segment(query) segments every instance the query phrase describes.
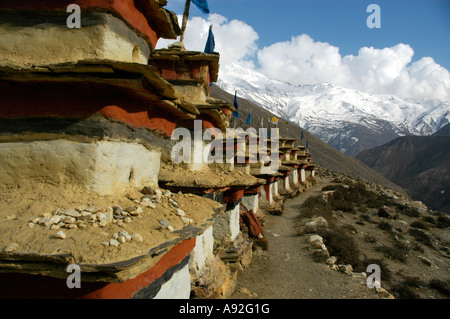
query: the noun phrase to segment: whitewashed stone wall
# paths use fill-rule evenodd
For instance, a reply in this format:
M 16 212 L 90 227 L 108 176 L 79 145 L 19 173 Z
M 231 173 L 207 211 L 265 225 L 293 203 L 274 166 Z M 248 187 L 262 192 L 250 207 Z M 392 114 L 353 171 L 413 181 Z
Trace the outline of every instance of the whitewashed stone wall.
M 64 140 L 53 140 L 51 141 L 17 142 L 10 142 L 0 143 L 0 179 L 4 185 L 12 185 L 35 182 L 48 183 L 61 186 L 69 184 L 73 186 L 78 186 L 84 189 L 95 192 L 101 195 L 114 194 L 123 190 L 130 186 L 136 187 L 149 186 L 157 187 L 161 152 L 154 150 L 150 150 L 138 143 L 132 143 L 109 141 L 101 141 L 93 143 L 87 143 Z
M 13 13 L 5 18 L 11 21 L 0 21 L 0 65 L 9 65 L 21 67 L 29 67 L 33 65 L 43 65 L 70 62 L 76 62 L 80 60 L 109 60 L 147 64 L 151 51 L 146 41 L 132 30 L 120 19 L 105 13 L 81 12 L 81 19 L 82 28 L 71 29 L 67 27 L 64 17 L 54 18 L 36 15 L 32 17 L 34 24 L 30 22 L 25 26 L 20 23 L 20 18 L 15 18 Z
M 300 174 L 301 182 L 305 182 L 306 180 L 306 175 L 305 170 L 303 167 L 300 172 Z
M 269 184 L 269 190 L 267 195 L 266 191 L 264 187 L 261 187 L 260 192 L 261 196 L 259 198 L 259 202 L 263 204 L 272 204 L 273 200 L 273 185 L 275 184 L 271 183 L 273 184 Z
M 289 190 L 291 189 L 290 186 L 290 182 L 289 184 L 290 177 L 288 176 L 284 178 L 284 186 L 283 186 L 285 190 Z
M 274 198 L 275 196 L 275 198 L 279 196 L 279 185 L 281 185 L 281 181 L 279 180 L 277 180 L 277 181 L 273 183 L 272 192 L 273 190 L 272 194 Z
M 297 185 L 298 183 L 298 170 L 296 169 L 294 169 L 289 177 L 290 179 L 291 186 L 292 185 Z
M 196 244 L 190 255 L 189 266 L 190 271 L 195 274 L 199 273 L 205 266 L 208 260 L 214 258 L 213 249 L 214 249 L 214 245 L 213 226 L 209 226 L 201 235 L 196 236 Z
M 239 205 L 236 205 L 233 209 L 227 210 L 218 217 L 215 222 L 213 226 L 213 230 L 214 240 L 219 243 L 233 241 L 237 238 L 240 233 L 239 218 Z
M 159 291 L 153 299 L 189 299 L 191 291 L 191 283 L 189 271 L 189 266 L 187 263 L 183 268 L 175 272 L 169 280 L 162 285 Z
M 251 195 L 246 195 L 242 198 L 242 202 L 245 207 L 249 210 L 253 210 L 255 214 L 256 212 L 257 214 L 258 206 L 258 194 L 255 194 Z M 262 190 L 262 187 L 261 188 Z

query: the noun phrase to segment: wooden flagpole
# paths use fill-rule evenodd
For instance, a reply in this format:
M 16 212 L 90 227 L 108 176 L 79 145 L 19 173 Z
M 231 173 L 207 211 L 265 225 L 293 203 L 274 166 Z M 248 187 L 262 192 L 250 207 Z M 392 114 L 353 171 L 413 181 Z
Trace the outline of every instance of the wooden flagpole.
M 189 15 L 190 5 L 191 1 L 190 0 L 186 0 L 184 12 L 183 14 L 182 29 L 180 40 L 181 43 L 185 42 L 184 41 L 184 36 L 188 20 Z

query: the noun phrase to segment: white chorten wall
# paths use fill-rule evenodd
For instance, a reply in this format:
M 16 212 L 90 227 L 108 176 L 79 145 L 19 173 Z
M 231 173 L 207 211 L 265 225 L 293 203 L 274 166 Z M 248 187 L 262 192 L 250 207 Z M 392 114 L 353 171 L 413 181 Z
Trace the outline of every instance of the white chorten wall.
M 273 193 L 274 183 L 270 183 L 272 184 L 268 184 L 269 191 L 268 189 L 267 193 L 265 187 L 261 187 L 260 191 L 259 202 L 261 204 L 269 204 L 269 205 L 273 203 Z
M 89 143 L 62 140 L 23 142 L 10 142 L 0 143 L 0 179 L 4 185 L 14 185 L 33 182 L 75 186 L 95 192 L 101 195 L 108 195 L 123 191 L 128 187 L 157 186 L 159 173 L 161 152 L 154 150 L 150 150 L 142 145 L 134 142 L 101 141 Z
M 159 291 L 153 299 L 189 299 L 191 291 L 191 283 L 189 271 L 189 266 L 187 263 L 183 268 L 173 273 L 172 277 L 166 282 L 162 285 Z
M 240 212 L 239 205 L 236 205 L 233 209 L 227 210 L 218 217 L 215 221 L 213 227 L 213 233 L 215 241 L 221 243 L 226 242 L 233 241 L 237 238 L 240 233 L 239 216 Z
M 214 245 L 213 226 L 209 226 L 201 235 L 196 236 L 196 244 L 190 255 L 189 266 L 190 271 L 195 274 L 201 272 L 205 266 L 208 260 L 214 258 L 213 249 L 214 249 Z
M 29 26 L 14 23 L 21 20 L 15 18 L 13 13 L 5 18 L 11 21 L 0 21 L 0 53 L 0 65 L 9 65 L 23 67 L 29 67 L 35 65 L 44 65 L 78 61 L 83 60 L 109 60 L 147 64 L 151 51 L 146 41 L 130 28 L 121 20 L 109 14 L 104 13 L 83 11 L 81 15 L 81 28 L 69 28 L 64 17 L 53 18 L 48 16 L 33 16 Z
M 254 213 L 257 213 L 258 207 L 258 194 L 247 194 L 249 195 L 244 195 L 244 197 L 242 199 L 242 204 L 249 210 L 253 210 Z
M 305 182 L 306 180 L 306 175 L 305 170 L 303 167 L 300 171 L 300 180 L 301 182 Z
M 296 169 L 294 169 L 289 177 L 290 181 L 289 181 L 291 185 L 297 185 L 298 183 L 298 170 Z
M 272 194 L 274 198 L 279 197 L 279 185 L 282 183 L 280 182 L 282 181 L 278 180 L 276 181 L 271 185 L 273 185 L 272 190 L 273 191 Z

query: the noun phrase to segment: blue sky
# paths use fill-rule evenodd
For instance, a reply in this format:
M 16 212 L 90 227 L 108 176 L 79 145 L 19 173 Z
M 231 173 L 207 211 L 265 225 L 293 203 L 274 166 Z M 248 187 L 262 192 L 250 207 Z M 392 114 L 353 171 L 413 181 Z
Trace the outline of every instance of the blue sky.
M 450 0 L 293 0 L 208 0 L 211 13 L 219 14 L 231 20 L 236 19 L 244 22 L 251 26 L 258 34 L 259 38 L 256 43 L 258 47 L 262 48 L 281 41 L 289 41 L 292 37 L 306 33 L 316 41 L 325 42 L 339 48 L 341 55 L 356 54 L 361 47 L 386 48 L 400 43 L 409 44 L 414 51 L 413 62 L 427 56 L 434 58 L 435 62 L 450 70 Z M 369 29 L 366 24 L 366 19 L 371 14 L 366 12 L 367 6 L 373 3 L 379 5 L 381 9 L 381 29 Z M 182 15 L 185 0 L 169 0 L 166 8 Z M 195 5 L 191 5 L 190 16 L 207 17 Z
M 208 0 L 210 14 L 203 14 L 195 5 L 191 4 L 190 16 L 184 44 L 188 50 L 200 51 L 204 49 L 209 27 L 212 23 L 216 42 L 216 51 L 220 53 L 220 67 L 219 77 L 225 77 L 234 63 L 261 73 L 270 78 L 290 83 L 294 85 L 306 84 L 329 83 L 339 86 L 371 93 L 388 94 L 406 98 L 450 101 L 450 0 Z M 371 3 L 380 7 L 381 28 L 369 28 L 366 21 L 372 13 L 366 10 Z M 185 0 L 169 0 L 166 8 L 181 16 L 184 10 Z M 158 45 L 169 45 L 163 39 Z

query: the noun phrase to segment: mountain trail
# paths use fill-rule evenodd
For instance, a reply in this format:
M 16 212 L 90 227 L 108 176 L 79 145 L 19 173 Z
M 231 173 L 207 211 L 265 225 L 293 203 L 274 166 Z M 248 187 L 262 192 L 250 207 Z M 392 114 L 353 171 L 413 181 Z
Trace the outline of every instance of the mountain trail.
M 353 277 L 337 271 L 331 270 L 329 266 L 322 262 L 318 263 L 313 260 L 307 239 L 309 235 L 297 235 L 296 230 L 297 217 L 301 206 L 308 197 L 319 194 L 324 186 L 330 184 L 329 180 L 319 178 L 317 184 L 295 198 L 286 200 L 283 214 L 279 216 L 267 215 L 267 224 L 265 228 L 265 235 L 268 240 L 268 250 L 257 249 L 254 253 L 252 263 L 240 274 L 234 294 L 229 298 L 234 299 L 379 299 L 377 293 L 367 287 L 365 278 Z

